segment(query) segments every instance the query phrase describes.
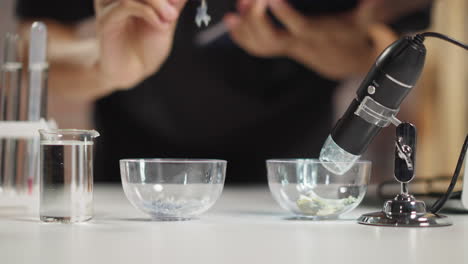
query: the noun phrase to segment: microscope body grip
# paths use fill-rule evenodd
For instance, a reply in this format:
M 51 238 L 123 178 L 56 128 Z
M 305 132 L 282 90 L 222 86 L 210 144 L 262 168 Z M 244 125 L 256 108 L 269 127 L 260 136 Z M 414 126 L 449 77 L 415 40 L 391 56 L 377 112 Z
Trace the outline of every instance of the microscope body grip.
M 354 99 L 343 116 L 337 123 L 331 133 L 333 139 L 341 148 L 354 155 L 361 155 L 366 149 L 376 135 L 378 134 L 382 127 L 376 126 L 366 121 L 357 115 L 355 113 L 361 103 L 355 99 Z
M 419 78 L 423 68 L 425 60 L 426 50 L 424 46 L 416 42 L 411 37 L 405 37 L 396 41 L 382 52 L 359 87 L 356 93 L 357 97 L 352 101 L 347 110 L 332 130 L 331 135 L 336 144 L 346 151 L 354 155 L 360 155 L 365 152 L 369 145 L 382 128 L 387 126 L 391 117 L 389 114 L 396 115 L 402 102 L 410 92 Z M 359 108 L 363 108 L 368 110 L 369 115 L 375 114 L 383 124 L 378 124 L 378 122 L 371 122 L 367 119 L 359 115 Z M 371 101 L 377 109 L 364 105 L 366 101 Z

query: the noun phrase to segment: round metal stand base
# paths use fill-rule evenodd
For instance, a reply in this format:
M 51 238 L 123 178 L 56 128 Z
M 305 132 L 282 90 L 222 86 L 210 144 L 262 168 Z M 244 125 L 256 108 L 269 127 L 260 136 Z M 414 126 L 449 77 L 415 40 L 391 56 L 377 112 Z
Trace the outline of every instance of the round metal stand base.
M 378 226 L 403 227 L 440 227 L 453 225 L 452 224 L 451 220 L 446 216 L 429 213 L 421 214 L 410 214 L 394 216 L 389 215 L 381 211 L 362 215 L 358 220 L 359 225 L 360 224 Z

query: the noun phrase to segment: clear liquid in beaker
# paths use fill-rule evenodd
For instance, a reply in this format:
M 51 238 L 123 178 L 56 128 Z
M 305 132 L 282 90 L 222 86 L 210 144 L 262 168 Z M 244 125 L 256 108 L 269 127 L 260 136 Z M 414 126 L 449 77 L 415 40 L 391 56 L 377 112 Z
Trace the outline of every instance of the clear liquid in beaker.
M 42 221 L 49 222 L 81 222 L 91 219 L 93 214 L 93 192 L 92 155 L 93 141 L 79 141 L 71 140 L 69 141 L 53 141 L 49 142 L 45 141 L 41 141 L 41 188 L 40 217 Z

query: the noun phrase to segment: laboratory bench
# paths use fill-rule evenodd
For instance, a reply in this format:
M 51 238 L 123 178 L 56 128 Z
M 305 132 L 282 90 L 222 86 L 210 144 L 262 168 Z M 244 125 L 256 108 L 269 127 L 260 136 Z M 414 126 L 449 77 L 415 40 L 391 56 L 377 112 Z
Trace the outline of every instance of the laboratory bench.
M 133 208 L 124 195 L 121 185 L 97 185 L 94 194 L 95 216 L 90 222 L 78 224 L 41 223 L 37 217 L 2 214 L 0 218 L 0 264 L 30 263 L 59 264 L 123 263 L 128 264 L 151 263 L 237 263 L 291 263 L 318 264 L 327 263 L 468 263 L 468 215 L 456 214 L 449 215 L 454 222 L 454 226 L 437 228 L 400 228 L 357 225 L 355 219 L 364 213 L 379 210 L 378 206 L 363 204 L 340 220 L 316 221 L 297 220 L 278 206 L 271 196 L 267 187 L 237 187 L 225 188 L 221 197 L 212 209 L 195 220 L 172 222 L 151 222 L 147 216 Z

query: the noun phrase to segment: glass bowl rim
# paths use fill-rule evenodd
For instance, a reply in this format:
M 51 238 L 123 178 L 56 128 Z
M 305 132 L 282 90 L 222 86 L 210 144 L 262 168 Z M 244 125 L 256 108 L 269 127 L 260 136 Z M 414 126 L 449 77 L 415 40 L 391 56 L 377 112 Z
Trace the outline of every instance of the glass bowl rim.
M 226 164 L 227 162 L 226 160 L 216 159 L 205 159 L 177 158 L 128 158 L 126 159 L 120 159 L 120 163 L 140 163 L 165 164 L 206 164 L 217 163 Z
M 318 159 L 312 159 L 302 158 L 304 159 L 298 158 L 287 158 L 283 159 L 270 159 L 266 160 L 266 163 L 271 163 L 290 164 L 296 164 L 300 162 L 305 162 L 311 164 L 321 164 L 336 163 L 340 164 L 345 163 L 350 164 L 348 163 L 359 164 L 372 164 L 372 162 L 368 160 L 360 160 L 353 162 L 337 162 L 325 161 L 321 161 Z

